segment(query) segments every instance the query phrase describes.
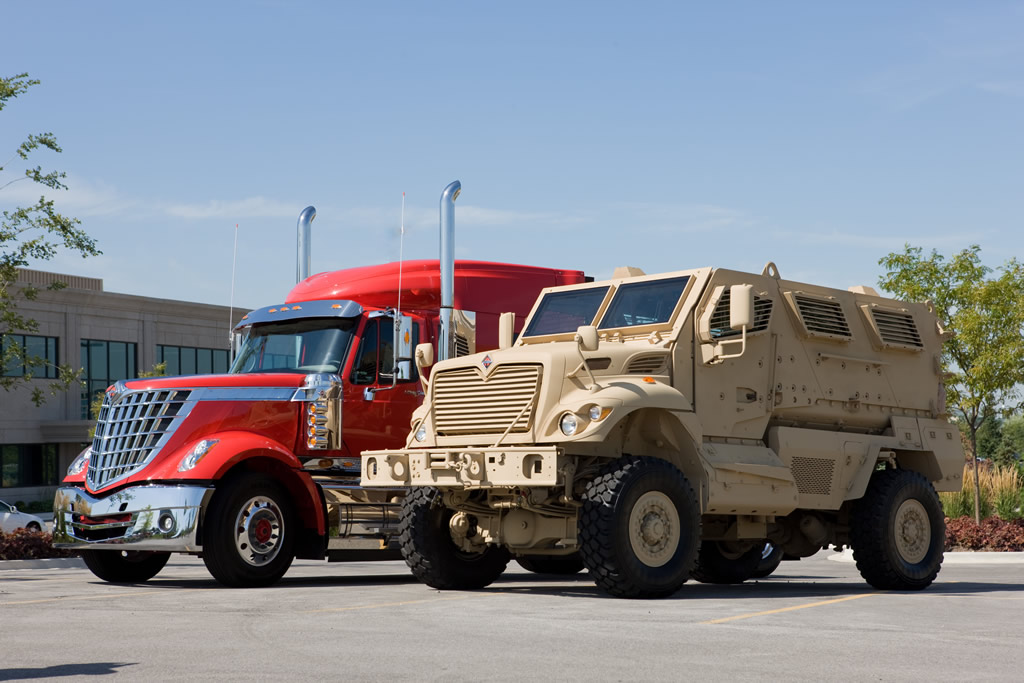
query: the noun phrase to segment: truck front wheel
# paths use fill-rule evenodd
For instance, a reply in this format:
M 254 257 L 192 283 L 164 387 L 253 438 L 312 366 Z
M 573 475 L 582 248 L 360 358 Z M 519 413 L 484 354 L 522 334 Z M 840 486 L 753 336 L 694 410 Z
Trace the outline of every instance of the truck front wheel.
M 203 540 L 203 559 L 209 571 L 218 582 L 231 587 L 255 587 L 271 585 L 283 576 L 293 560 L 293 545 L 297 529 L 289 498 L 279 484 L 269 476 L 249 473 L 226 481 L 216 492 L 205 517 L 206 529 Z
M 599 588 L 616 597 L 639 598 L 660 598 L 673 594 L 685 583 L 695 565 L 700 535 L 700 514 L 692 487 L 682 472 L 666 461 L 650 457 L 626 456 L 607 465 L 588 486 L 584 496 L 579 525 L 580 555 Z
M 503 547 L 489 546 L 481 552 L 465 552 L 452 541 L 449 523 L 454 512 L 444 506 L 441 492 L 435 487 L 416 488 L 402 500 L 399 527 L 399 539 L 402 556 L 416 578 L 433 588 L 457 590 L 479 589 L 489 585 L 503 573 L 510 559 L 508 551 Z
M 85 550 L 81 554 L 86 566 L 99 578 L 110 583 L 142 583 L 156 576 L 169 561 L 170 552 L 129 551 L 111 550 Z
M 931 585 L 941 568 L 945 539 L 944 515 L 939 498 L 929 481 L 917 472 L 891 469 L 874 473 L 863 498 L 855 502 L 851 516 L 851 542 L 857 567 L 864 579 L 875 588 L 886 590 L 919 590 Z

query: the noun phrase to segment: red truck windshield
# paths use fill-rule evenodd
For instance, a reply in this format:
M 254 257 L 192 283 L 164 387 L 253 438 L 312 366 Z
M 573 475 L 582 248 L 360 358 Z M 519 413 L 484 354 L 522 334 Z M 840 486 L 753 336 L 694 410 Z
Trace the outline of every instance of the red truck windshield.
M 340 373 L 359 318 L 327 319 L 292 320 L 287 322 L 254 325 L 246 331 L 240 350 L 231 368 L 231 373 L 295 372 L 304 373 Z

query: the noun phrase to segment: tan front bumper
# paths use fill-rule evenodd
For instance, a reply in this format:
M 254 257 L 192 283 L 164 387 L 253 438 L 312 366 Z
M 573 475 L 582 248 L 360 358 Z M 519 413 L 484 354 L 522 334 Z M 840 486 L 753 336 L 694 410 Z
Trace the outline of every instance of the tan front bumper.
M 397 485 L 461 488 L 515 487 L 520 486 L 562 486 L 564 467 L 568 459 L 559 448 L 552 446 L 537 447 L 516 447 L 436 449 L 417 449 L 363 452 L 361 460 L 361 486 L 366 487 L 393 487 Z

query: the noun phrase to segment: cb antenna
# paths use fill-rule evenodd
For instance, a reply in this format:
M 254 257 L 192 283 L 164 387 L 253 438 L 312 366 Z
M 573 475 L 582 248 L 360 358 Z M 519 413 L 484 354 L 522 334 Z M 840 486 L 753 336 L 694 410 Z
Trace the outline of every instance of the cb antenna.
M 393 322 L 394 326 L 394 349 L 398 348 L 401 325 L 401 304 L 404 249 L 404 231 L 405 193 L 403 190 L 402 197 L 400 228 L 400 247 L 398 281 L 398 297 L 395 318 Z M 398 363 L 396 354 L 394 358 L 395 366 L 393 372 L 397 382 L 397 367 Z
M 228 328 L 229 354 L 232 360 L 234 359 L 233 314 L 233 300 L 235 280 L 235 274 L 237 251 L 238 224 L 235 225 L 233 254 L 231 282 L 229 306 L 229 323 Z

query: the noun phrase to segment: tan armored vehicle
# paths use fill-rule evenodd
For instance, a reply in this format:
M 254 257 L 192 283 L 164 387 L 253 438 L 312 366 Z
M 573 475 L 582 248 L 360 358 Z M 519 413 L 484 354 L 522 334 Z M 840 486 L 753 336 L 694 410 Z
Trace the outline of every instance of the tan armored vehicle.
M 860 573 L 876 588 L 923 589 L 935 579 L 943 559 L 944 518 L 936 492 L 959 490 L 964 456 L 957 429 L 946 421 L 939 348 L 945 334 L 930 307 L 883 298 L 864 286 L 845 291 L 783 280 L 770 262 L 761 274 L 706 268 L 648 276 L 635 269 L 620 269 L 610 281 L 544 289 L 514 344 L 507 316 L 501 350 L 441 362 L 434 366 L 425 404 L 414 414 L 406 449 L 363 453 L 363 487 L 413 487 L 403 504 L 400 523 L 402 552 L 417 578 L 436 588 L 477 588 L 497 579 L 512 555 L 530 569 L 568 573 L 586 567 L 600 588 L 617 597 L 659 597 L 673 594 L 688 578 L 717 583 L 739 583 L 755 575 L 767 542 L 791 556 L 806 557 L 829 545 L 852 546 Z M 419 349 L 421 366 L 432 362 L 428 349 Z

